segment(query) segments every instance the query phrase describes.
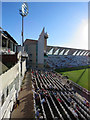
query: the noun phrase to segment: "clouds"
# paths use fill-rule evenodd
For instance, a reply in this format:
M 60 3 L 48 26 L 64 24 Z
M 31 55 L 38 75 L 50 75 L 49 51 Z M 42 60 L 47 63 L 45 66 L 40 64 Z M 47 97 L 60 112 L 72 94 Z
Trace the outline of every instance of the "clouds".
M 75 31 L 76 32 L 72 34 L 71 38 L 68 43 L 64 44 L 65 47 L 69 47 L 81 49 L 88 49 L 88 19 L 82 19 L 80 23 L 77 27 Z

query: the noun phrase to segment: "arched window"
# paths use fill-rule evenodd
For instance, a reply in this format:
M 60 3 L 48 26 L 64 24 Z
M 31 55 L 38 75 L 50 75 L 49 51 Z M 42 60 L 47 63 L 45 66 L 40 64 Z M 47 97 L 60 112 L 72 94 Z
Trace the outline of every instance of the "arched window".
M 4 95 L 3 93 L 1 100 L 2 98 L 2 106 L 4 102 Z
M 8 96 L 8 89 L 7 87 L 6 96 Z

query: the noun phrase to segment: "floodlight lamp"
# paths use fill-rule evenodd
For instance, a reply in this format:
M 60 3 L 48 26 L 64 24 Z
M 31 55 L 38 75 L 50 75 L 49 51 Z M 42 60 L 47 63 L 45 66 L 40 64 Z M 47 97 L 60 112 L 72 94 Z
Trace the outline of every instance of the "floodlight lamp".
M 25 1 L 22 5 L 21 9 L 19 11 L 20 15 L 24 17 L 25 16 L 28 14 L 28 6 L 26 2 Z

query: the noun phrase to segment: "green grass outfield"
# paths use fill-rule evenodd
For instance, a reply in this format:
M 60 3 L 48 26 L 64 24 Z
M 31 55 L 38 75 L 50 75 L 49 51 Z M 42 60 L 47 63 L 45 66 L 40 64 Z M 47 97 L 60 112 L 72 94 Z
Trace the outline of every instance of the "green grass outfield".
M 65 76 L 68 76 L 69 78 L 69 79 L 78 84 L 84 88 L 85 88 L 90 91 L 90 68 L 85 69 L 77 70 L 65 72 L 59 72 L 61 73 Z

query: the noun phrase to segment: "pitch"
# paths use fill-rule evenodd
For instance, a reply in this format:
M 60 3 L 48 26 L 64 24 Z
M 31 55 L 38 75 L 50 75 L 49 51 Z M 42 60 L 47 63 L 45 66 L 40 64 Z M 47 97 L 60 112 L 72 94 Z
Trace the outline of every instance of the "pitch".
M 69 79 L 78 84 L 84 88 L 85 88 L 90 91 L 90 85 L 89 87 L 90 79 L 90 73 L 89 75 L 90 71 L 90 68 L 85 69 L 77 70 L 65 72 L 59 72 L 61 73 L 65 76 L 68 76 L 69 78 Z

